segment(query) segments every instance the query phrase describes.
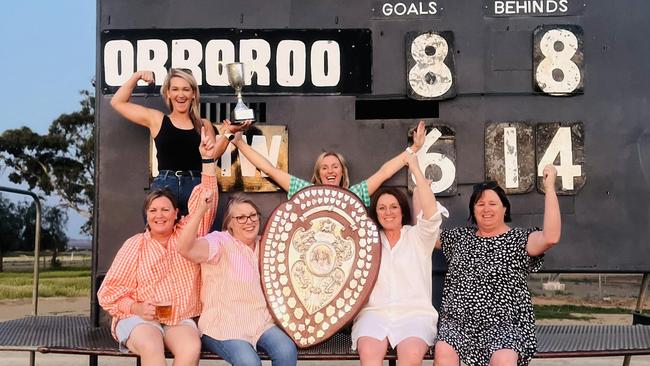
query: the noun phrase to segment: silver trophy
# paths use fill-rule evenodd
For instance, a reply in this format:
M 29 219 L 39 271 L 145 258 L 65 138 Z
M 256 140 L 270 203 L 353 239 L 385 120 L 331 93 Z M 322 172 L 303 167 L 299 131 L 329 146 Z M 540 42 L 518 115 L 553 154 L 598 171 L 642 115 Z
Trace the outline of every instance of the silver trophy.
M 246 105 L 242 100 L 242 96 L 241 92 L 242 88 L 245 84 L 244 73 L 244 67 L 243 63 L 237 62 L 226 64 L 228 76 L 230 86 L 234 88 L 238 99 L 238 101 L 232 113 L 232 123 L 236 124 L 240 124 L 247 120 L 255 121 L 254 111 L 246 106 Z

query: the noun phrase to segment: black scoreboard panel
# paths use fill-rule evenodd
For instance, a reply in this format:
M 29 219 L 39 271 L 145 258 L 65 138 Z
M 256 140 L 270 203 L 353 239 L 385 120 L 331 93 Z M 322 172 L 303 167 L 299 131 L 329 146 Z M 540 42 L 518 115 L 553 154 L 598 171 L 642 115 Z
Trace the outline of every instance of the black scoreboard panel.
M 299 177 L 310 178 L 314 159 L 323 149 L 340 151 L 348 159 L 353 183 L 371 175 L 384 161 L 406 148 L 408 130 L 422 117 L 427 123 L 427 148 L 419 157 L 441 201 L 452 212 L 444 227 L 465 225 L 472 184 L 488 179 L 498 180 L 511 195 L 514 226 L 542 226 L 543 202 L 539 173 L 546 162 L 557 166 L 563 229 L 562 242 L 546 255 L 545 271 L 649 271 L 650 267 L 650 84 L 649 2 L 642 0 L 604 1 L 572 0 L 302 1 L 167 1 L 162 4 L 115 0 L 99 0 L 97 67 L 98 133 L 97 272 L 104 273 L 124 240 L 142 229 L 141 202 L 149 177 L 149 143 L 146 129 L 124 122 L 110 107 L 111 94 L 136 68 L 152 68 L 160 81 L 169 67 L 187 67 L 200 77 L 203 102 L 234 102 L 234 93 L 224 78 L 223 63 L 241 60 L 255 69 L 243 91 L 245 102 L 265 104 L 266 123 L 288 127 L 288 170 Z M 157 87 L 138 87 L 134 101 L 162 109 Z M 267 214 L 287 197 L 282 193 L 250 193 Z M 388 185 L 410 186 L 404 170 L 388 181 Z M 445 270 L 442 255 L 436 255 L 436 269 Z

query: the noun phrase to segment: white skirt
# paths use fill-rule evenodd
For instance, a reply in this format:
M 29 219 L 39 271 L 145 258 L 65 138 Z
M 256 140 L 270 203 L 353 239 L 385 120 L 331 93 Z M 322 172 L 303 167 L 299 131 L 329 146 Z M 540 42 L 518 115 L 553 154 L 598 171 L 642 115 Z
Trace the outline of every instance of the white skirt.
M 422 339 L 427 345 L 432 346 L 437 334 L 437 324 L 438 318 L 437 313 L 433 314 L 415 314 L 407 315 L 394 319 L 390 319 L 380 311 L 366 310 L 361 312 L 354 322 L 351 335 L 352 341 L 352 349 L 356 351 L 358 338 L 366 336 L 381 340 L 387 338 L 390 345 L 395 349 L 400 342 L 409 337 L 416 337 Z

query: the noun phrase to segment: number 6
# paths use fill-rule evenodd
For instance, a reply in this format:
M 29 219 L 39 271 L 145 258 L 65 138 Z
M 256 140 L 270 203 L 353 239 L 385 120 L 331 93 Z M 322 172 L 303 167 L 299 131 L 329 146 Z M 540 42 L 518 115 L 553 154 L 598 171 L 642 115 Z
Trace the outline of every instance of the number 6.
M 417 154 L 420 168 L 427 178 L 432 180 L 431 187 L 433 192 L 442 196 L 455 194 L 456 190 L 456 184 L 455 149 L 455 136 L 453 130 L 443 125 L 438 127 L 433 127 L 427 134 L 424 144 Z M 415 184 L 415 178 L 409 173 L 409 189 L 413 188 Z M 437 152 L 428 152 L 435 143 Z M 430 170 L 429 166 L 433 169 L 433 177 Z M 443 132 L 445 137 L 441 139 Z

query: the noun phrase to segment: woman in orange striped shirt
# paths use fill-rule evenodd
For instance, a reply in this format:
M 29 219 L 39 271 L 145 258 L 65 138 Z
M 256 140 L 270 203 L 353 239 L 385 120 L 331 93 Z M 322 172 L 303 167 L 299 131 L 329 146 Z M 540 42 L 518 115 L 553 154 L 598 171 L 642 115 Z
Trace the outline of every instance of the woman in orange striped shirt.
M 259 243 L 260 213 L 258 208 L 251 200 L 239 195 L 234 195 L 228 203 L 222 226 L 222 231 L 216 231 L 196 240 L 196 232 L 199 227 L 200 219 L 196 216 L 191 218 L 179 239 L 178 249 L 180 253 L 193 262 L 200 263 L 202 280 L 201 297 L 203 308 L 199 321 L 199 328 L 203 334 L 202 341 L 205 348 L 219 355 L 225 360 L 233 365 L 261 365 L 257 352 L 258 347 L 262 349 L 271 357 L 273 366 L 294 366 L 297 362 L 297 353 L 295 345 L 291 339 L 274 324 L 266 303 L 261 284 L 258 261 L 259 255 Z M 199 213 L 209 209 L 207 204 L 202 204 Z
M 200 281 L 200 267 L 182 257 L 176 250 L 178 238 L 190 217 L 196 218 L 197 223 L 192 230 L 193 235 L 203 235 L 210 230 L 216 212 L 216 199 L 212 199 L 217 187 L 214 159 L 214 144 L 210 144 L 203 130 L 199 149 L 203 159 L 201 183 L 194 188 L 189 200 L 189 216 L 179 220 L 179 211 L 173 194 L 167 189 L 154 190 L 146 196 L 144 208 L 147 223 L 145 231 L 128 239 L 119 250 L 97 294 L 100 305 L 113 317 L 112 332 L 124 353 L 128 350 L 140 355 L 143 365 L 166 365 L 164 350 L 166 345 L 175 356 L 174 365 L 198 365 L 201 346 L 198 329 L 193 319 L 201 313 L 201 304 L 199 299 Z M 169 314 L 162 314 L 160 306 L 155 306 L 164 302 L 170 305 Z

